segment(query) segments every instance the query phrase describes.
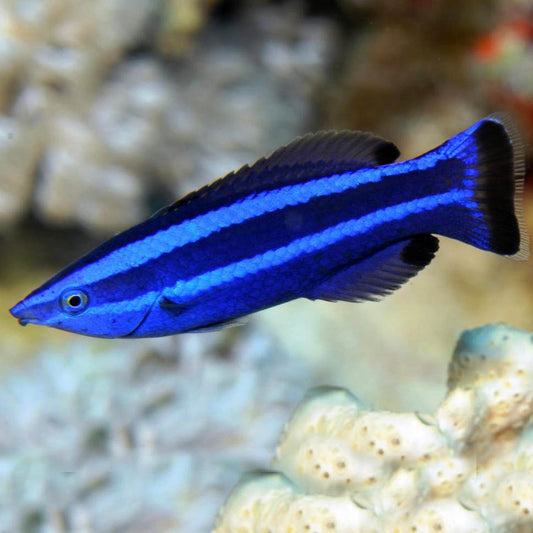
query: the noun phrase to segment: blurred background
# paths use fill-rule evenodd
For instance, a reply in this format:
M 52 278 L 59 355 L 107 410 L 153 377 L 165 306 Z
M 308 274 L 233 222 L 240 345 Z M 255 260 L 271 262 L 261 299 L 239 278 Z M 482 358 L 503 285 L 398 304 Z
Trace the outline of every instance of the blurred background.
M 444 394 L 447 363 L 459 332 L 465 329 L 497 321 L 533 330 L 532 268 L 444 239 L 435 261 L 410 283 L 381 303 L 351 304 L 298 301 L 251 316 L 246 326 L 211 333 L 150 340 L 102 341 L 33 326 L 22 329 L 6 310 L 57 270 L 118 231 L 127 228 L 179 196 L 269 152 L 304 132 L 327 128 L 367 129 L 397 143 L 404 159 L 423 153 L 492 111 L 505 110 L 514 116 L 528 142 L 533 134 L 533 3 L 529 0 L 239 0 L 0 0 L 0 417 L 0 532 L 209 532 L 219 505 L 244 470 L 268 467 L 281 427 L 308 387 L 319 384 L 344 385 L 370 405 L 381 409 L 432 411 Z M 527 183 L 525 206 L 527 225 L 533 230 L 532 197 Z

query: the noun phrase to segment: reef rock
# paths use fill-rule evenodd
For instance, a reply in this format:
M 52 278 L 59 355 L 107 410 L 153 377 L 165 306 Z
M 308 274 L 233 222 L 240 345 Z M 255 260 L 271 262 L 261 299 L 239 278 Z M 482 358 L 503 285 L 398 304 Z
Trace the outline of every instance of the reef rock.
M 0 155 L 4 164 L 0 174 L 0 221 L 4 229 L 32 210 L 45 224 L 81 226 L 94 233 L 109 233 L 121 230 L 146 217 L 153 209 L 246 163 L 250 163 L 308 128 L 314 112 L 313 94 L 317 84 L 325 82 L 337 33 L 330 20 L 305 17 L 302 10 L 279 7 L 244 6 L 233 19 L 220 23 L 215 18 L 207 31 L 197 34 L 208 21 L 210 8 L 216 0 L 169 0 L 160 3 L 147 0 L 42 1 L 7 0 L 0 5 Z
M 368 532 L 402 533 L 407 532 L 533 532 L 533 383 L 533 335 L 502 325 L 493 325 L 465 332 L 460 338 L 449 368 L 448 395 L 434 414 L 380 412 L 370 409 L 345 389 L 323 388 L 312 390 L 296 410 L 283 433 L 273 462 L 279 473 L 256 473 L 246 478 L 234 489 L 220 515 L 214 533 L 274 533 L 291 530 L 295 533 Z

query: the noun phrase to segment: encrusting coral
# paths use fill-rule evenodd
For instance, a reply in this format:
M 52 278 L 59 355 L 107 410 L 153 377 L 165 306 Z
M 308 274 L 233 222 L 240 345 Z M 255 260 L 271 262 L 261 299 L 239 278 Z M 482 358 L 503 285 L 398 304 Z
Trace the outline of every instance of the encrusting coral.
M 533 335 L 504 325 L 492 325 L 465 332 L 460 338 L 449 368 L 448 395 L 433 415 L 372 411 L 345 389 L 321 388 L 311 391 L 294 413 L 281 438 L 274 463 L 279 472 L 250 473 L 233 491 L 220 514 L 214 533 L 265 533 L 402 532 L 533 532 L 533 424 L 529 423 L 533 414 Z

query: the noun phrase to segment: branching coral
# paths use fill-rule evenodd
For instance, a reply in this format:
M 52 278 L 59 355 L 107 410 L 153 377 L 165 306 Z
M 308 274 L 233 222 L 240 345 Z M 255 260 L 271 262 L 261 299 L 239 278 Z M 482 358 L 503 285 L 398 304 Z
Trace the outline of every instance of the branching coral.
M 533 424 L 528 424 L 533 413 L 533 335 L 502 325 L 496 325 L 465 332 L 459 340 L 449 368 L 448 395 L 433 415 L 371 411 L 345 389 L 322 388 L 313 390 L 297 409 L 284 431 L 277 450 L 275 464 L 280 473 L 256 473 L 243 480 L 232 493 L 221 513 L 214 533 L 273 533 L 290 531 L 294 533 L 374 532 L 529 532 L 533 531 Z

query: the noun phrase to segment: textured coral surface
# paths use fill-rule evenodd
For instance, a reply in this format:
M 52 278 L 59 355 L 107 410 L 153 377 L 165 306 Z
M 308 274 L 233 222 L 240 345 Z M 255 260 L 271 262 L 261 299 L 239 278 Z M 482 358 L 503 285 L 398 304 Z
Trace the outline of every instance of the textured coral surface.
M 296 410 L 282 434 L 274 462 L 277 472 L 251 474 L 234 489 L 220 515 L 215 533 L 338 532 L 486 532 L 533 532 L 533 426 L 530 422 L 533 412 L 533 335 L 500 324 L 465 332 L 459 340 L 449 368 L 448 394 L 434 414 L 382 412 L 371 410 L 345 389 L 321 388 L 312 390 Z

